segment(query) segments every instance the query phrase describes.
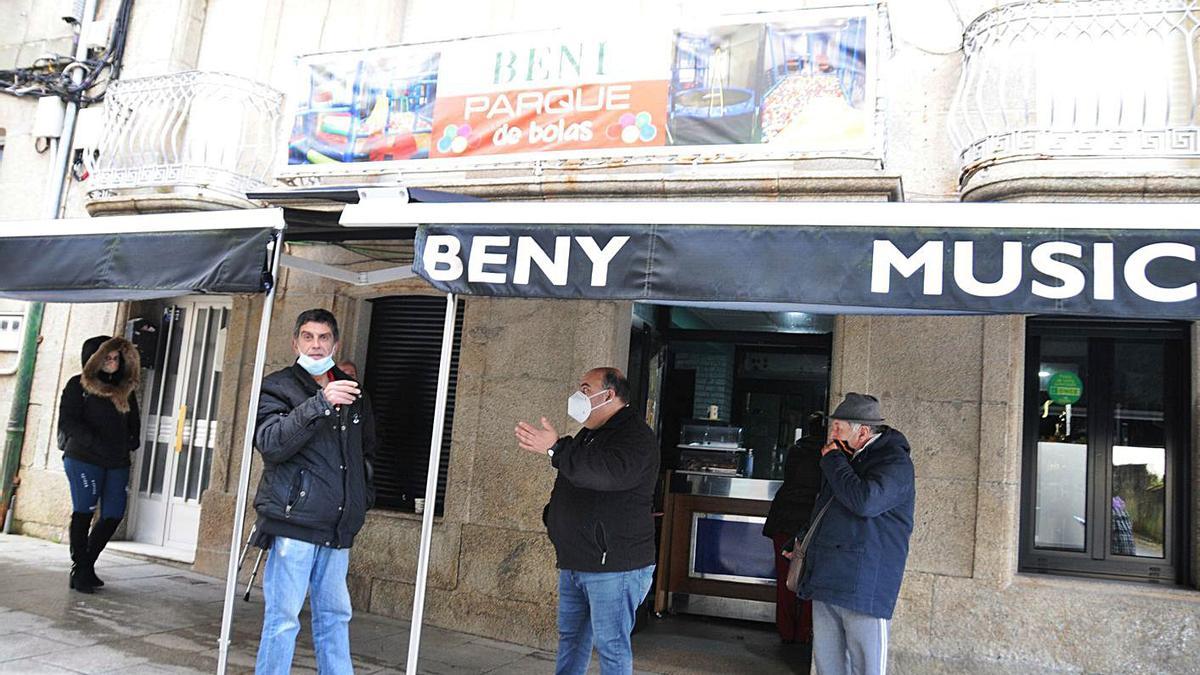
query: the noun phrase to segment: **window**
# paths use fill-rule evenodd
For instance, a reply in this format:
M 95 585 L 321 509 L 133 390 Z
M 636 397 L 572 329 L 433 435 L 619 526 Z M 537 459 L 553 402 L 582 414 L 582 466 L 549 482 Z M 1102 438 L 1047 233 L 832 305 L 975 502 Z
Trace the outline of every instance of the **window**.
M 1162 322 L 1133 324 L 1032 320 L 1028 323 L 1021 544 L 1022 571 L 1111 576 L 1174 584 L 1184 565 L 1183 533 L 1187 462 L 1188 396 L 1188 335 L 1186 325 Z
M 433 421 L 446 301 L 439 296 L 391 296 L 372 300 L 372 313 L 366 369 L 363 373 L 364 386 L 371 398 L 379 439 L 375 463 L 376 507 L 412 511 L 414 498 L 424 498 Z M 442 515 L 450 455 L 452 428 L 464 305 L 461 300 L 457 303 L 456 322 L 450 369 L 450 376 L 435 513 Z

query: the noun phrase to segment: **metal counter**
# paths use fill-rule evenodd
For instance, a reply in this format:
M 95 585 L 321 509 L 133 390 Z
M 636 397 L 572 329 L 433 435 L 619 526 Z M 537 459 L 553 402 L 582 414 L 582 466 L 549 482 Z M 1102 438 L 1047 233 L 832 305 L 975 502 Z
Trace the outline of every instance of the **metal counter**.
M 674 471 L 671 480 L 671 493 L 682 494 L 768 501 L 772 500 L 783 483 L 779 480 L 756 479 L 699 472 Z
M 656 612 L 668 606 L 672 611 L 768 622 L 774 619 L 775 554 L 772 542 L 761 533 L 771 501 L 782 485 L 782 481 L 750 478 L 706 472 L 672 471 L 670 481 L 668 543 L 662 552 L 660 581 L 668 592 L 661 606 L 656 605 Z

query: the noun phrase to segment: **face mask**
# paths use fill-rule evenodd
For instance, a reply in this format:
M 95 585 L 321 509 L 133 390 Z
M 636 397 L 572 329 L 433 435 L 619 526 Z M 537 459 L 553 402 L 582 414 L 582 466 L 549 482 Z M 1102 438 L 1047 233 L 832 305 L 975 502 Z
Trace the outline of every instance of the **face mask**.
M 321 376 L 333 367 L 334 363 L 332 356 L 327 356 L 321 359 L 315 359 L 304 354 L 300 354 L 297 360 L 300 366 L 313 376 Z
M 604 390 L 590 397 L 581 391 L 577 391 L 568 398 L 568 415 L 577 422 L 581 424 L 585 422 L 593 411 L 611 402 L 611 399 L 594 407 L 591 404 L 591 399 L 604 393 Z

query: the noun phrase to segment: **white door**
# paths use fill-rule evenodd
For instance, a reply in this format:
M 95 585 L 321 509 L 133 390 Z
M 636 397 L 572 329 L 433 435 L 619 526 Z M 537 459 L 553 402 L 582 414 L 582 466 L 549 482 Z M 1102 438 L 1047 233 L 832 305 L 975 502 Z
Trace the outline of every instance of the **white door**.
M 162 339 L 160 349 L 165 350 L 158 369 L 149 371 L 143 383 L 143 437 L 135 468 L 136 495 L 134 502 L 132 531 L 134 541 L 193 553 L 197 543 L 200 510 L 199 499 L 207 487 L 218 423 L 216 419 L 230 307 L 229 300 L 198 299 L 179 302 L 165 310 L 160 328 Z

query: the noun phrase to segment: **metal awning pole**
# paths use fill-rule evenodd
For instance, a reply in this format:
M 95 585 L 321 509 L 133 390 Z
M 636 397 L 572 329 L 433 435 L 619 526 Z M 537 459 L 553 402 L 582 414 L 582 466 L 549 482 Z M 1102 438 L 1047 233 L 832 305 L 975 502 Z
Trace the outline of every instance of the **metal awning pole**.
M 227 665 L 238 571 L 238 553 L 241 541 L 248 492 L 258 405 L 265 367 L 267 342 L 278 281 L 279 264 L 282 247 L 282 232 L 275 236 L 273 244 L 271 270 L 271 285 L 264 299 L 252 378 L 250 398 L 246 412 L 246 423 L 243 448 L 234 513 L 219 646 L 217 674 L 224 675 Z
M 456 296 L 449 293 L 446 297 L 446 307 L 435 404 L 435 410 L 425 493 L 425 500 L 419 549 L 406 669 L 408 675 L 416 675 L 421 633 L 431 545 L 433 519 L 436 503 L 445 415 L 448 395 L 450 367 L 456 319 Z

